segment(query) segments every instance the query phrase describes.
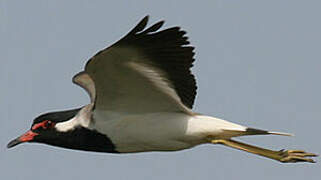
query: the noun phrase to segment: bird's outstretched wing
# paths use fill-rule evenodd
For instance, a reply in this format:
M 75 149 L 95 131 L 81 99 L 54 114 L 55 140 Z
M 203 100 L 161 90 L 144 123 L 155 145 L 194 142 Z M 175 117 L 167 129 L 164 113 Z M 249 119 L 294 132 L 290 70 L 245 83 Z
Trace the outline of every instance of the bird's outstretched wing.
M 159 31 L 164 22 L 161 21 L 146 29 L 145 30 L 148 20 L 148 15 L 140 21 L 136 27 L 120 40 L 111 46 L 99 52 L 88 61 L 84 71 L 74 76 L 73 82 L 81 86 L 89 93 L 91 100 L 95 105 L 95 109 L 118 112 L 135 113 L 162 112 L 184 112 L 188 114 L 192 113 L 191 109 L 193 105 L 196 94 L 196 82 L 194 77 L 191 73 L 190 69 L 194 60 L 194 56 L 193 47 L 189 46 L 189 42 L 184 32 L 179 27 L 175 27 Z

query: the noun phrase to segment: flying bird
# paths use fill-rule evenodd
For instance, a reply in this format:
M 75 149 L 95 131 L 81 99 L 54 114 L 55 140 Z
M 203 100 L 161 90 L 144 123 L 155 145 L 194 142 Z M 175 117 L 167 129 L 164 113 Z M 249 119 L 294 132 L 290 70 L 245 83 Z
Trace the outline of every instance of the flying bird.
M 217 118 L 193 112 L 192 109 L 197 90 L 196 81 L 190 70 L 194 61 L 194 47 L 190 46 L 186 32 L 177 27 L 160 30 L 164 22 L 163 20 L 147 28 L 148 16 L 146 16 L 126 35 L 108 48 L 102 50 L 88 60 L 83 71 L 73 76 L 73 82 L 81 87 L 89 94 L 90 100 L 89 104 L 79 108 L 64 111 L 47 113 L 35 118 L 30 129 L 24 134 L 10 142 L 6 147 L 10 148 L 25 142 L 36 142 L 65 148 L 88 151 L 114 153 L 128 153 L 154 151 L 178 151 L 206 143 L 215 144 L 220 144 L 259 155 L 282 162 L 316 162 L 311 158 L 317 155 L 299 150 L 286 150 L 274 151 L 243 143 L 234 139 L 239 136 L 254 135 L 291 135 L 286 133 L 275 132 L 252 128 L 230 122 Z

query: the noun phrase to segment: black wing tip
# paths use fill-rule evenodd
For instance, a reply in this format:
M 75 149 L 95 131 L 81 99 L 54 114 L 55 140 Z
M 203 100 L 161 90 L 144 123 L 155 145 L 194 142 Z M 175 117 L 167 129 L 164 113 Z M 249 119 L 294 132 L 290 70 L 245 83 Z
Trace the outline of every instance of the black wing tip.
M 151 16 L 147 15 L 136 25 L 136 27 L 129 33 L 135 33 L 143 31 L 146 27 L 147 23 L 148 25 L 149 17 Z M 144 31 L 144 33 L 152 32 L 156 31 L 160 28 L 161 28 L 165 21 L 163 20 L 162 20 L 158 22 L 153 25 L 149 28 Z
M 155 32 L 161 28 L 165 22 L 163 19 L 162 21 L 160 21 L 156 23 L 150 27 L 148 28 L 144 31 L 141 33 L 147 34 L 148 33 Z
M 147 15 L 139 21 L 139 23 L 126 35 L 134 35 L 139 33 L 140 34 L 145 34 L 152 33 L 157 31 L 164 25 L 165 21 L 166 20 L 161 20 L 157 22 L 151 26 L 149 28 L 145 29 L 148 23 L 149 19 L 149 17 L 151 16 Z M 177 31 L 181 37 L 185 39 L 187 43 L 185 44 L 189 44 L 188 37 L 186 36 L 187 32 L 186 31 L 181 29 L 181 27 L 177 26 L 173 26 L 175 27 L 171 27 L 164 30 L 162 31 Z
M 151 15 L 146 14 L 148 15 L 143 16 L 145 17 L 140 21 L 146 20 L 147 22 L 148 20 L 150 16 Z
M 156 23 L 150 27 L 145 30 L 144 30 L 146 27 L 148 23 L 150 15 L 146 15 L 128 34 L 135 34 L 141 32 L 144 34 L 151 33 L 149 32 L 154 32 L 158 30 L 162 27 L 165 22 L 166 21 L 162 20 Z
M 149 19 L 149 15 L 146 15 L 135 27 L 127 34 L 136 34 L 136 33 L 141 31 L 145 29 L 143 28 L 145 28 L 147 24 Z
M 149 18 L 151 16 L 147 15 L 145 16 L 144 17 L 139 23 L 140 25 L 140 23 L 145 24 L 146 27 L 147 22 L 148 24 Z

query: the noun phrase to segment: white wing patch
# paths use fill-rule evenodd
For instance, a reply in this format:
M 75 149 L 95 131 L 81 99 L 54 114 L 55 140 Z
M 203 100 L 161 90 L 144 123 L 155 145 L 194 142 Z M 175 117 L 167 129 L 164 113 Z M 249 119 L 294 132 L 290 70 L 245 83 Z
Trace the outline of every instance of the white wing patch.
M 173 88 L 173 86 L 170 82 L 166 77 L 166 76 L 162 71 L 157 69 L 157 68 L 141 63 L 134 62 L 130 62 L 129 61 L 128 66 L 132 68 L 141 74 L 146 77 L 161 91 L 173 99 L 173 101 L 174 101 L 179 104 L 183 111 L 187 113 L 188 114 L 192 115 L 194 114 L 191 109 L 190 109 L 183 104 L 180 98 L 176 92 Z

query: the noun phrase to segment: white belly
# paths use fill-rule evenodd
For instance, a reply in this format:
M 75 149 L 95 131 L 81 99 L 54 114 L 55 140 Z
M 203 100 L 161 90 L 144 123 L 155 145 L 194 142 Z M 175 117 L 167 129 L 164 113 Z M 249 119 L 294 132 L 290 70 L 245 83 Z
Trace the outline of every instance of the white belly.
M 109 112 L 96 112 L 94 115 L 95 123 L 90 126 L 98 131 L 107 135 L 115 145 L 118 152 L 131 152 L 154 151 L 171 151 L 189 148 L 206 142 L 206 137 L 210 135 L 214 136 L 222 133 L 221 127 L 216 122 L 225 121 L 206 116 L 192 116 L 181 113 L 153 113 L 141 115 L 125 115 L 123 114 L 119 115 Z

